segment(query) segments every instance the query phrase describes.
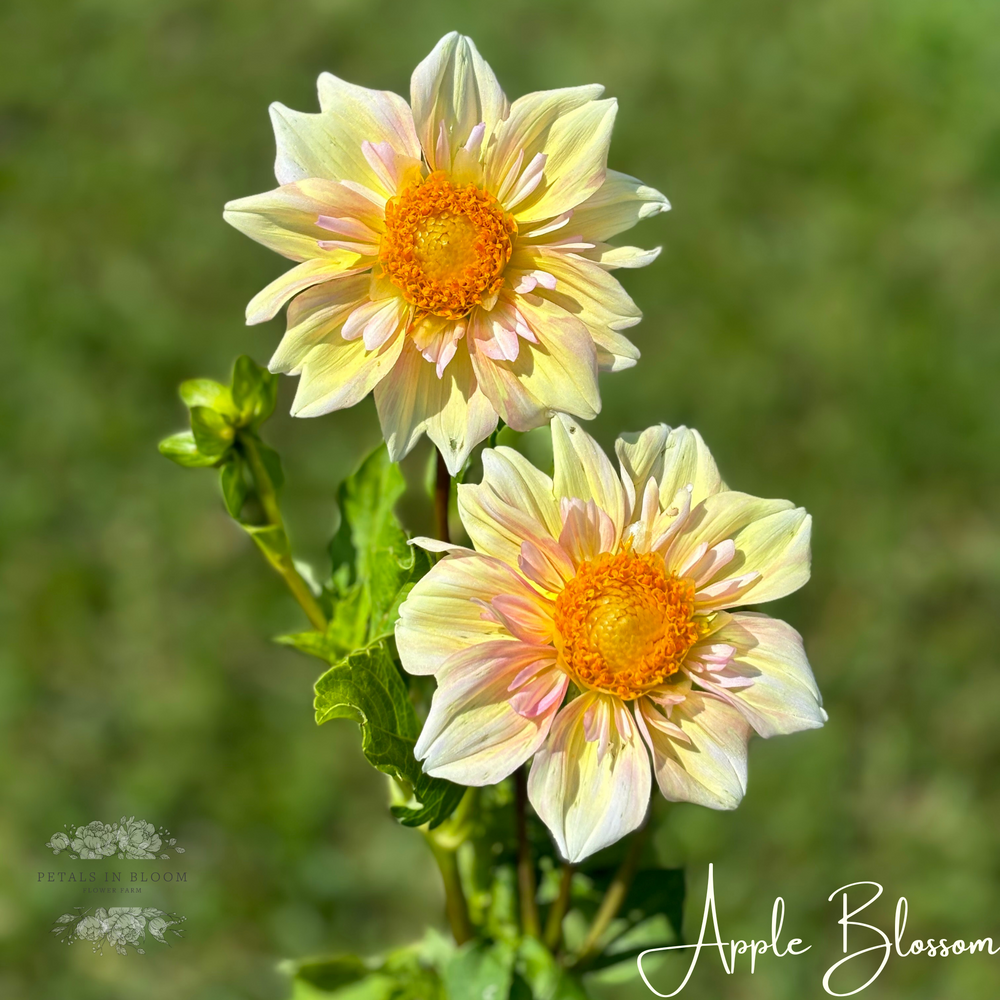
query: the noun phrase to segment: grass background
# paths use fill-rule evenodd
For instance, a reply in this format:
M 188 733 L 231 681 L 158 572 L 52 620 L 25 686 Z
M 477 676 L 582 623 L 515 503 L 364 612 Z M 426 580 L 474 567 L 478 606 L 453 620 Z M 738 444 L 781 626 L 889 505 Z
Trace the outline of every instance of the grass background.
M 268 640 L 302 619 L 246 540 L 226 522 L 212 475 L 178 469 L 157 456 L 155 442 L 184 421 L 175 384 L 192 375 L 224 376 L 238 352 L 267 360 L 282 327 L 243 327 L 243 304 L 285 264 L 222 224 L 223 201 L 272 187 L 268 102 L 312 110 L 319 71 L 406 94 L 410 69 L 452 27 L 472 35 L 510 94 L 600 80 L 622 104 L 609 163 L 665 191 L 676 209 L 636 230 L 636 243 L 665 246 L 657 264 L 623 279 L 647 315 L 634 337 L 645 357 L 635 370 L 603 378 L 604 411 L 592 427 L 602 441 L 660 420 L 697 425 L 738 489 L 795 499 L 815 514 L 814 579 L 776 610 L 802 630 L 832 719 L 824 730 L 752 746 L 750 794 L 734 815 L 676 806 L 658 843 L 664 862 L 691 865 L 696 931 L 707 862 L 715 861 L 725 937 L 766 937 L 773 896 L 787 900 L 787 927 L 813 950 L 728 979 L 706 962 L 684 995 L 744 1000 L 820 998 L 822 972 L 839 956 L 834 889 L 859 878 L 886 885 L 873 921 L 889 927 L 896 896 L 907 894 L 915 936 L 1000 938 L 1000 677 L 996 656 L 1000 607 L 998 252 L 1000 248 L 1000 7 L 986 0 L 616 0 L 518 0 L 496 5 L 366 0 L 12 0 L 0 12 L 0 427 L 0 573 L 0 994 L 7 1000 L 266 1000 L 283 995 L 275 960 L 322 950 L 374 951 L 442 920 L 435 875 L 419 839 L 386 816 L 382 781 L 364 764 L 351 723 L 314 727 L 309 706 L 315 665 Z M 59 912 L 95 901 L 72 886 L 36 882 L 38 871 L 78 869 L 42 845 L 60 827 L 125 814 L 168 826 L 185 847 L 189 883 L 140 898 L 188 917 L 186 941 L 125 958 L 61 946 L 47 932 Z M 288 514 L 301 553 L 317 560 L 334 521 L 333 489 L 379 434 L 372 404 L 310 422 L 286 417 L 293 382 L 286 379 L 270 438 L 286 456 Z M 865 997 L 934 1000 L 996 997 L 1000 984 L 997 958 L 895 959 Z

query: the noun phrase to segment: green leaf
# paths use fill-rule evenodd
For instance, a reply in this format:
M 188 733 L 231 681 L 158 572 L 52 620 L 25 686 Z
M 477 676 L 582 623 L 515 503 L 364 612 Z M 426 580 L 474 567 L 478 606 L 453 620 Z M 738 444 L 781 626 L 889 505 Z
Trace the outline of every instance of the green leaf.
M 349 718 L 360 723 L 363 753 L 373 766 L 411 787 L 420 807 L 395 806 L 392 811 L 404 825 L 417 826 L 428 823 L 433 827 L 441 823 L 454 809 L 464 792 L 460 786 L 426 775 L 414 755 L 414 748 L 420 725 L 408 696 L 406 686 L 383 641 L 350 654 L 323 674 L 316 683 L 314 706 L 318 725 L 336 718 Z
M 411 588 L 430 569 L 431 559 L 427 553 L 408 544 L 407 536 L 394 514 L 394 506 L 407 487 L 398 465 L 390 462 L 384 443 L 364 461 L 358 470 L 342 484 L 338 493 L 341 523 L 329 546 L 332 569 L 330 589 L 339 600 L 350 599 L 350 610 L 367 628 L 353 628 L 343 619 L 338 630 L 341 634 L 364 631 L 369 643 L 392 634 L 399 607 Z M 358 598 L 351 588 L 359 584 L 363 594 Z
M 369 975 L 372 971 L 361 958 L 355 955 L 340 955 L 342 956 L 305 959 L 294 964 L 294 977 L 325 991 L 332 991 L 360 980 Z
M 236 416 L 236 411 L 230 391 L 227 387 L 211 379 L 191 379 L 180 384 L 179 391 L 180 397 L 188 408 L 193 408 L 197 406 L 206 407 L 231 417 Z
M 280 490 L 284 483 L 284 476 L 279 453 L 255 437 L 257 450 L 262 462 L 275 490 Z
M 239 520 L 242 509 L 247 496 L 247 485 L 244 473 L 243 459 L 236 453 L 232 452 L 220 468 L 220 484 L 225 504 L 228 512 L 234 519 Z
M 221 457 L 232 445 L 235 435 L 234 429 L 224 416 L 214 409 L 199 404 L 190 408 L 192 432 L 199 451 L 203 454 Z
M 216 464 L 219 460 L 218 456 L 206 455 L 201 453 L 191 431 L 185 431 L 170 436 L 160 441 L 158 447 L 161 454 L 178 464 L 185 467 L 208 467 Z
M 516 968 L 517 974 L 529 988 L 528 996 L 534 1000 L 588 1000 L 588 995 L 581 983 L 558 964 L 553 956 L 543 944 L 533 937 L 524 937 L 521 941 L 518 951 Z M 515 1000 L 515 991 L 511 989 L 511 1000 Z
M 284 566 L 291 560 L 290 546 L 285 531 L 280 526 L 268 525 L 257 526 L 240 523 L 254 541 L 271 564 L 280 570 Z
M 516 952 L 512 946 L 504 943 L 489 943 L 477 941 L 464 945 L 447 964 L 444 971 L 444 978 L 447 996 L 451 998 L 466 998 L 478 1000 L 508 1000 L 514 972 L 513 968 Z
M 260 367 L 249 356 L 243 355 L 236 360 L 233 371 L 231 395 L 233 404 L 238 412 L 240 425 L 256 427 L 265 421 L 273 412 L 276 401 L 278 378 L 265 368 Z

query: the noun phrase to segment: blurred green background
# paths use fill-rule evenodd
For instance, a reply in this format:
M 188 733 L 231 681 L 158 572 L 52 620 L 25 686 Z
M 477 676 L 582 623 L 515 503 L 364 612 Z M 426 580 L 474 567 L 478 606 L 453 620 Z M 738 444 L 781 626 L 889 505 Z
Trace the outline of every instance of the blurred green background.
M 665 864 L 688 863 L 694 884 L 688 932 L 696 935 L 707 863 L 714 860 L 725 937 L 767 937 L 772 897 L 788 902 L 786 927 L 814 949 L 727 979 L 705 960 L 685 996 L 780 1000 L 821 997 L 821 974 L 839 956 L 834 889 L 859 878 L 882 882 L 887 895 L 869 914 L 889 928 L 897 895 L 910 898 L 910 932 L 920 937 L 1000 937 L 1000 676 L 996 655 L 1000 609 L 1000 339 L 1000 5 L 988 0 L 570 0 L 487 5 L 369 0 L 8 0 L 0 12 L 0 361 L 2 597 L 0 601 L 0 995 L 6 1000 L 266 1000 L 282 996 L 279 957 L 404 943 L 442 915 L 435 874 L 420 838 L 388 817 L 382 780 L 364 764 L 353 724 L 313 725 L 310 704 L 316 664 L 268 640 L 304 620 L 221 507 L 213 474 L 178 469 L 156 454 L 156 441 L 184 424 L 176 383 L 194 375 L 225 377 L 238 352 L 267 361 L 282 325 L 242 326 L 245 301 L 287 265 L 221 222 L 224 201 L 273 187 L 269 101 L 312 111 L 319 71 L 407 94 L 410 69 L 453 27 L 472 35 L 509 94 L 599 80 L 622 104 L 609 163 L 665 191 L 676 208 L 633 232 L 637 244 L 665 246 L 658 263 L 623 280 L 647 315 L 634 337 L 645 357 L 633 371 L 603 377 L 604 411 L 592 427 L 602 441 L 660 420 L 698 426 L 737 489 L 795 499 L 815 514 L 814 580 L 775 610 L 802 630 L 831 716 L 826 729 L 752 746 L 750 794 L 734 815 L 675 806 L 657 844 Z M 54 830 L 126 813 L 168 826 L 186 849 L 187 885 L 145 893 L 140 902 L 186 915 L 186 940 L 125 958 L 60 945 L 48 932 L 59 912 L 95 901 L 72 886 L 37 884 L 37 871 L 80 868 L 43 847 Z M 334 520 L 334 486 L 379 437 L 372 404 L 309 422 L 288 418 L 289 378 L 268 435 L 286 457 L 288 518 L 302 555 L 318 560 Z M 866 998 L 977 999 L 1000 995 L 1000 959 L 894 959 Z M 643 988 L 620 987 L 606 995 L 644 997 Z

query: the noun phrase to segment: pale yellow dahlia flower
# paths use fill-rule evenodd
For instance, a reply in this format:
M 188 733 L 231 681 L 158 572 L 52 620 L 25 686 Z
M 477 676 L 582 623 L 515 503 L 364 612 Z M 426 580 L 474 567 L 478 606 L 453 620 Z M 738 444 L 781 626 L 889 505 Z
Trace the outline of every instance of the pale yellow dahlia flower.
M 286 333 L 270 363 L 271 370 L 301 376 L 292 414 L 310 417 L 353 405 L 373 391 L 392 460 L 402 458 L 425 431 L 443 453 L 452 475 L 502 418 L 518 431 L 538 426 L 558 411 L 592 419 L 600 409 L 597 372 L 632 367 L 640 353 L 620 331 L 637 323 L 642 315 L 609 270 L 647 265 L 659 253 L 605 242 L 644 218 L 670 208 L 663 194 L 605 166 L 617 102 L 599 99 L 603 88 L 595 85 L 532 93 L 510 103 L 470 39 L 453 33 L 444 37 L 411 76 L 411 106 L 394 93 L 364 89 L 325 73 L 318 80 L 320 114 L 305 114 L 272 104 L 278 189 L 228 203 L 224 217 L 238 230 L 298 263 L 258 294 L 247 306 L 247 323 L 268 321 L 290 300 Z
M 620 476 L 595 441 L 568 417 L 553 419 L 554 480 L 509 448 L 485 450 L 483 482 L 459 487 L 458 508 L 475 550 L 420 539 L 419 544 L 448 553 L 415 587 L 402 607 L 395 634 L 403 667 L 412 674 L 434 674 L 438 686 L 415 752 L 428 773 L 468 785 L 495 784 L 533 756 L 528 785 L 530 799 L 566 859 L 576 863 L 640 826 L 649 802 L 652 769 L 664 797 L 726 810 L 738 806 L 747 786 L 747 740 L 752 729 L 765 737 L 821 726 L 827 718 L 798 633 L 787 624 L 759 613 L 726 609 L 775 600 L 803 586 L 810 573 L 810 517 L 787 501 L 759 498 L 727 489 L 697 431 L 661 425 L 617 440 Z

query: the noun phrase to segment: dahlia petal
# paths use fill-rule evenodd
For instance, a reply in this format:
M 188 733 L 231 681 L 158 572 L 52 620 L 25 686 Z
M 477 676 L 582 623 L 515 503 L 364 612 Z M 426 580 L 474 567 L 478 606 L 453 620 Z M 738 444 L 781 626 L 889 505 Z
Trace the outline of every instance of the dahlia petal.
M 694 681 L 735 707 L 762 737 L 768 737 L 821 727 L 828 718 L 822 707 L 822 699 L 804 650 L 801 636 L 788 624 L 759 613 L 739 612 L 731 615 L 721 629 L 712 636 L 712 642 L 696 645 L 689 654 L 684 667 Z M 721 646 L 730 653 L 722 662 L 713 662 L 713 650 Z
M 606 512 L 600 508 L 594 500 L 583 501 L 577 498 L 564 498 L 559 502 L 564 524 L 558 543 L 577 567 L 583 562 L 593 560 L 603 553 L 613 551 L 618 539 L 618 533 L 613 522 Z
M 404 300 L 396 295 L 384 298 L 366 301 L 351 313 L 344 323 L 341 334 L 345 340 L 351 340 L 361 337 L 366 350 L 373 351 L 378 349 L 390 338 L 399 332 L 408 312 L 408 307 Z
M 780 512 L 755 521 L 742 530 L 735 538 L 737 556 L 732 565 L 743 573 L 757 572 L 761 579 L 751 592 L 752 602 L 756 604 L 778 599 L 799 589 L 808 581 L 811 572 L 810 555 L 811 518 L 802 507 Z
M 637 433 L 627 433 L 619 436 L 615 444 L 615 451 L 619 461 L 622 483 L 626 494 L 627 506 L 627 519 L 632 520 L 637 497 L 643 497 L 647 482 L 652 478 L 660 481 L 663 473 L 663 455 L 669 429 L 666 424 L 659 424 Z
M 551 602 L 534 593 L 529 594 L 502 594 L 493 598 L 489 606 L 494 613 L 514 637 L 524 642 L 534 644 L 550 645 L 555 637 Z
M 510 637 L 508 631 L 502 622 L 483 613 L 483 607 L 501 595 L 530 599 L 532 592 L 511 568 L 499 560 L 464 549 L 450 547 L 452 551 L 416 583 L 403 604 L 395 628 L 396 643 L 404 669 L 415 675 L 436 674 L 450 656 L 474 645 Z
M 586 694 L 569 703 L 557 715 L 545 744 L 535 755 L 528 781 L 528 796 L 536 812 L 549 829 L 563 857 L 571 863 L 576 863 L 617 841 L 642 825 L 648 806 L 651 783 L 649 758 L 636 726 L 629 716 L 614 711 L 616 698 Z M 602 732 L 606 724 L 608 740 L 603 753 L 600 740 L 588 741 L 583 718 L 596 700 L 601 703 L 598 709 L 605 717 L 595 724 Z
M 349 217 L 338 217 L 326 215 L 320 215 L 317 220 L 317 224 L 320 228 L 360 243 L 374 244 L 377 252 L 380 235 L 362 221 Z
M 588 434 L 569 416 L 559 415 L 553 419 L 551 427 L 554 463 L 554 486 L 557 497 L 579 498 L 584 501 L 592 499 L 611 519 L 614 526 L 616 543 L 621 533 L 625 519 L 625 494 L 621 483 L 609 459 L 594 439 Z
M 327 335 L 322 342 L 309 349 L 297 366 L 301 373 L 291 412 L 294 417 L 312 417 L 356 405 L 391 372 L 399 357 L 405 338 L 400 335 L 384 343 L 378 350 L 368 351 L 361 340 L 348 341 L 343 338 L 338 330 Z
M 492 489 L 490 483 L 484 480 L 481 484 L 460 484 L 457 491 L 458 509 L 465 529 L 477 550 L 500 559 L 513 567 L 517 566 L 523 543 L 527 540 L 540 541 L 549 536 L 548 527 L 534 513 L 506 501 Z
M 736 709 L 712 695 L 690 690 L 681 704 L 672 705 L 670 721 L 682 730 L 684 738 L 677 738 L 657 722 L 661 718 L 648 697 L 640 699 L 635 703 L 644 720 L 643 734 L 653 754 L 653 770 L 662 794 L 670 801 L 687 801 L 723 811 L 736 808 L 747 789 L 747 741 L 751 731 L 748 723 Z
M 372 143 L 366 140 L 362 145 L 362 152 L 367 162 L 380 182 L 379 190 L 393 195 L 397 192 L 407 176 L 417 177 L 420 175 L 421 163 L 419 159 L 397 152 L 389 142 Z
M 506 777 L 533 755 L 546 738 L 559 703 L 550 704 L 547 710 L 531 717 L 519 714 L 512 705 L 509 686 L 513 677 L 531 663 L 555 663 L 555 651 L 512 641 L 500 641 L 479 645 L 453 655 L 438 675 L 438 687 L 433 697 L 431 708 L 414 750 L 427 773 L 463 784 L 477 786 L 496 783 Z M 566 676 L 553 669 L 547 676 L 551 688 L 563 684 Z
M 346 267 L 356 260 L 342 250 L 324 250 L 318 246 L 328 233 L 316 222 L 320 215 L 332 215 L 355 218 L 373 231 L 379 231 L 384 224 L 377 208 L 343 185 L 329 180 L 310 178 L 259 194 L 230 201 L 224 207 L 223 218 L 234 228 L 270 249 L 296 261 L 322 257 Z
M 547 157 L 546 153 L 537 153 L 531 160 L 518 177 L 514 178 L 507 193 L 501 203 L 507 211 L 511 211 L 525 199 L 532 194 L 542 181 Z M 502 191 L 506 184 L 501 187 Z
M 659 476 L 661 505 L 666 506 L 673 500 L 679 490 L 690 484 L 693 488 L 691 499 L 692 506 L 699 504 L 704 499 L 725 489 L 714 460 L 698 431 L 682 426 L 669 431 L 664 450 L 662 471 Z
M 548 715 L 561 704 L 569 685 L 569 677 L 553 666 L 537 674 L 511 696 L 510 702 L 513 709 L 525 718 L 534 719 Z
M 632 246 L 609 247 L 605 244 L 598 244 L 593 253 L 587 254 L 588 259 L 592 259 L 603 268 L 610 270 L 622 268 L 629 269 L 637 269 L 647 266 L 655 261 L 662 252 L 662 247 L 657 247 L 648 250 Z
M 639 356 L 639 351 L 619 332 L 636 325 L 643 314 L 615 278 L 599 265 L 576 255 L 542 245 L 520 244 L 512 255 L 509 267 L 513 269 L 512 274 L 543 272 L 553 276 L 555 283 L 552 288 L 545 287 L 537 293 L 575 316 L 587 327 L 596 344 L 611 358 L 602 367 L 617 371 L 630 366 Z
M 502 203 L 521 175 L 521 163 L 531 163 L 538 155 L 546 152 L 546 143 L 554 124 L 562 117 L 596 100 L 603 92 L 603 87 L 597 84 L 532 93 L 513 101 L 505 120 L 495 129 L 495 142 L 485 150 L 485 182 L 488 190 L 493 191 Z
M 529 430 L 543 423 L 556 412 L 570 413 L 585 419 L 592 419 L 600 409 L 596 356 L 593 340 L 586 328 L 577 318 L 543 299 L 532 296 L 516 298 L 516 308 L 530 328 L 537 343 L 521 343 L 516 361 L 497 361 L 483 354 L 479 331 L 482 327 L 476 319 L 469 325 L 473 335 L 470 344 L 474 367 L 480 384 L 500 415 L 514 430 Z
M 452 31 L 443 37 L 431 52 L 415 69 L 411 79 L 411 100 L 418 136 L 431 169 L 451 169 L 450 152 L 468 144 L 478 126 L 482 124 L 480 144 L 487 142 L 497 125 L 508 114 L 509 104 L 492 70 L 479 53 L 471 39 Z M 439 136 L 443 139 L 439 150 Z
M 289 304 L 286 321 L 286 332 L 269 363 L 269 369 L 276 373 L 296 373 L 305 357 L 314 346 L 335 335 L 347 317 L 369 297 L 370 279 L 368 273 L 344 277 L 339 277 L 314 286 L 299 294 Z
M 639 221 L 670 209 L 670 204 L 664 195 L 633 177 L 609 169 L 601 187 L 574 210 L 574 228 L 578 228 L 586 238 L 603 242 L 632 227 Z
M 308 178 L 323 178 L 358 182 L 388 198 L 396 192 L 386 188 L 365 157 L 361 144 L 387 142 L 395 151 L 419 160 L 420 151 L 411 113 L 404 99 L 390 92 L 372 90 L 351 84 L 324 72 L 317 82 L 322 113 L 311 114 L 294 111 L 278 103 L 272 104 L 270 110 L 277 146 L 275 173 L 280 184 Z
M 573 561 L 558 542 L 548 538 L 541 538 L 533 540 L 527 540 L 522 543 L 517 562 L 518 567 L 526 578 L 537 584 L 540 588 L 553 594 L 559 593 L 568 581 L 575 577 L 576 567 Z
M 559 506 L 555 498 L 552 479 L 533 465 L 521 454 L 509 447 L 501 446 L 496 448 L 484 450 L 482 457 L 483 467 L 482 485 L 487 486 L 503 501 L 533 518 L 540 527 L 537 533 L 556 537 L 561 530 L 562 522 Z
M 450 474 L 457 475 L 472 449 L 492 432 L 497 422 L 496 412 L 477 384 L 467 352 L 459 350 L 441 378 L 437 376 L 434 365 L 427 363 L 408 337 L 393 371 L 379 384 L 375 399 L 391 460 L 398 461 L 408 453 L 425 431 L 441 452 Z
M 311 260 L 306 260 L 282 274 L 254 296 L 246 307 L 246 321 L 249 326 L 268 321 L 276 315 L 289 299 L 316 285 L 329 282 L 352 272 L 326 258 L 318 257 Z
M 542 152 L 546 157 L 542 179 L 526 196 L 515 189 L 506 205 L 520 225 L 553 217 L 579 205 L 592 195 L 604 183 L 608 149 L 617 108 L 616 100 L 579 99 L 590 88 L 572 88 L 526 95 L 514 101 L 507 119 L 497 130 L 497 148 L 489 159 L 496 163 L 494 175 L 498 186 L 507 173 L 500 165 L 514 160 L 509 154 L 524 148 L 526 160 Z M 486 170 L 487 180 L 491 175 L 489 161 Z
M 414 345 L 420 352 L 424 359 L 433 365 L 438 379 L 442 378 L 445 370 L 457 352 L 459 342 L 466 334 L 466 321 L 457 321 L 435 316 L 427 315 L 415 323 L 410 331 Z

